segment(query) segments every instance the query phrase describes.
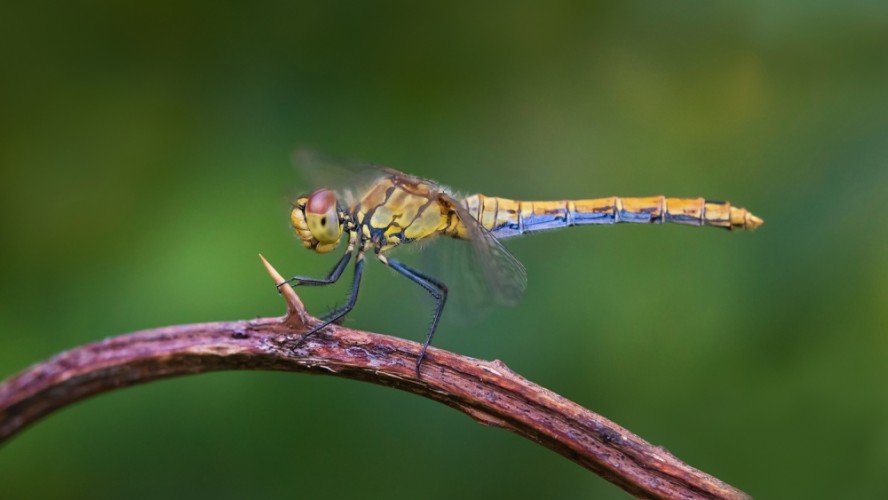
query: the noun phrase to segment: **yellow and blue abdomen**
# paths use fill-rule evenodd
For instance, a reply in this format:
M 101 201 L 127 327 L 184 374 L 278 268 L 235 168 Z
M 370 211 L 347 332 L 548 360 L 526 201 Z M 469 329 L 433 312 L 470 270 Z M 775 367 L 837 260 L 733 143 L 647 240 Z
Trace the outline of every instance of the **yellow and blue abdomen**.
M 462 202 L 467 211 L 497 238 L 506 238 L 536 232 L 578 225 L 628 223 L 675 223 L 699 226 L 712 226 L 752 230 L 763 222 L 743 208 L 733 207 L 729 202 L 711 201 L 700 198 L 668 198 L 663 196 L 643 197 L 612 197 L 582 200 L 542 201 L 520 201 L 477 194 L 466 198 Z

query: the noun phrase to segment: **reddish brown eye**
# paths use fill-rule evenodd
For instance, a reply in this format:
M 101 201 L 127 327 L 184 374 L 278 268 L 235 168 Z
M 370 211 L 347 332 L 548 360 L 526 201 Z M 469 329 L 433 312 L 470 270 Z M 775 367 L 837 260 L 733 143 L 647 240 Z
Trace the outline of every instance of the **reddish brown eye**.
M 326 213 L 336 206 L 336 197 L 332 190 L 322 189 L 315 192 L 310 195 L 306 204 L 306 213 L 313 214 L 321 215 Z
M 303 210 L 305 224 L 314 239 L 323 244 L 329 250 L 334 248 L 342 233 L 342 224 L 339 218 L 337 202 L 335 194 L 330 189 L 321 189 L 309 195 L 305 202 Z

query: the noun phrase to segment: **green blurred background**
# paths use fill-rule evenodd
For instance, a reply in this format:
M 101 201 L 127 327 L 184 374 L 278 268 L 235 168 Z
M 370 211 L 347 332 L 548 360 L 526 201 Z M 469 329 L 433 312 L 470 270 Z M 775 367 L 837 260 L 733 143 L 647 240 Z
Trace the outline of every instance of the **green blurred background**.
M 888 460 L 888 234 L 882 221 L 888 184 L 888 5 L 884 2 L 523 2 L 447 4 L 324 2 L 246 3 L 240 6 L 162 1 L 129 6 L 113 2 L 13 2 L 0 7 L 0 219 L 4 233 L 0 253 L 0 378 L 62 350 L 113 335 L 156 326 L 281 314 L 283 305 L 256 257 L 261 251 L 285 274 L 323 275 L 336 259 L 304 251 L 287 226 L 289 196 L 312 188 L 290 165 L 291 151 L 304 144 L 343 157 L 383 163 L 472 192 L 529 199 L 663 194 L 728 199 L 763 217 L 767 223 L 752 235 L 678 226 L 582 228 L 515 240 L 508 245 L 529 270 L 529 288 L 520 308 L 499 308 L 468 329 L 446 320 L 435 345 L 478 358 L 502 360 L 524 376 L 601 413 L 701 469 L 762 498 L 886 497 Z M 618 488 L 540 446 L 501 430 L 485 428 L 448 407 L 389 389 L 330 377 L 234 372 L 168 380 L 102 395 L 51 415 L 0 448 L 2 498 L 186 498 L 343 496 L 369 498 L 626 497 Z M 432 305 L 420 289 L 373 263 L 349 325 L 420 340 Z M 312 311 L 321 312 L 345 294 L 345 284 L 334 290 L 306 290 L 301 295 Z

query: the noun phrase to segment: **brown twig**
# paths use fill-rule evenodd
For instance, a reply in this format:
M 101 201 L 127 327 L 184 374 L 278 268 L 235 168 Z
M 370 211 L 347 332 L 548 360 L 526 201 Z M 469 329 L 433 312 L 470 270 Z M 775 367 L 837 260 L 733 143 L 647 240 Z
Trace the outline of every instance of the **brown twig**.
M 167 377 L 220 370 L 253 369 L 333 374 L 389 386 L 431 398 L 464 412 L 481 423 L 501 427 L 538 442 L 598 474 L 636 496 L 663 498 L 747 498 L 743 492 L 683 463 L 662 448 L 655 447 L 620 426 L 544 388 L 527 381 L 498 361 L 489 362 L 466 357 L 438 349 L 430 349 L 418 379 L 413 368 L 420 345 L 398 338 L 334 326 L 295 347 L 307 327 L 319 321 L 309 316 L 292 288 L 281 288 L 289 312 L 282 318 L 172 326 L 115 337 L 67 351 L 31 367 L 0 384 L 0 443 L 48 413 L 71 403 L 105 391 Z M 284 279 L 263 259 L 276 284 Z

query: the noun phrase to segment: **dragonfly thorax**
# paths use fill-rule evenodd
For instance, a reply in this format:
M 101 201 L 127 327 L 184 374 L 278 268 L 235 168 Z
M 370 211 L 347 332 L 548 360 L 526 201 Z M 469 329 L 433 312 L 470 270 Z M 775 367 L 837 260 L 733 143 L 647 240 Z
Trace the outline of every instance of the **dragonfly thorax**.
M 297 200 L 296 205 L 291 213 L 291 222 L 297 235 L 302 240 L 305 247 L 320 253 L 326 253 L 332 251 L 338 246 L 343 230 L 343 225 L 348 216 L 342 209 L 337 200 L 335 193 L 328 189 L 321 189 Z

